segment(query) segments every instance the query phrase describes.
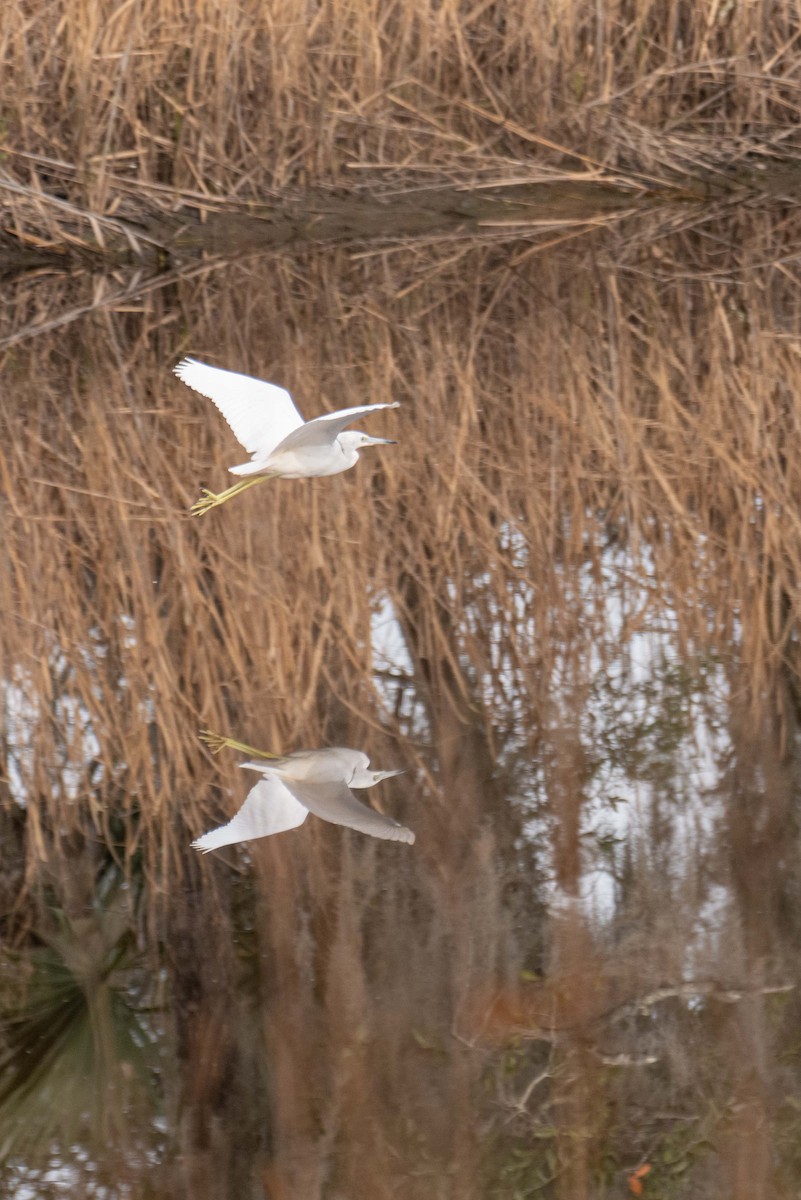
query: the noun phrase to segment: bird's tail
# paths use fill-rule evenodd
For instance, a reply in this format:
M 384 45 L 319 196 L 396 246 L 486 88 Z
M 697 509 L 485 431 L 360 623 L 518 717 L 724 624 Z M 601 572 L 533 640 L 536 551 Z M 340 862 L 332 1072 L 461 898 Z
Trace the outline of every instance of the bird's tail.
M 276 768 L 287 760 L 274 754 L 270 760 L 266 761 L 247 761 L 239 764 L 239 768 L 250 769 L 263 774 L 273 774 Z

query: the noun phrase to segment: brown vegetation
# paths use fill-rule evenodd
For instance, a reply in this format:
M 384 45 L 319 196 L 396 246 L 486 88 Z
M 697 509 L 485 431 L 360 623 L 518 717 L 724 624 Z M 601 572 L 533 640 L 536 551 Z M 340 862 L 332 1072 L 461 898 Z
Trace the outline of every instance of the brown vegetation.
M 789 1197 L 798 1191 L 798 963 L 798 640 L 801 521 L 798 217 L 793 205 L 799 28 L 795 5 L 351 3 L 193 3 L 30 2 L 5 13 L 1 32 L 3 244 L 17 278 L 0 316 L 2 386 L 0 636 L 4 693 L 2 921 L 10 971 L 0 1077 L 2 1133 L 14 1136 L 8 1179 L 69 1154 L 75 1135 L 26 1147 L 12 1117 L 22 1087 L 35 1114 L 37 1080 L 24 1076 L 36 989 L 68 974 L 90 1009 L 84 1052 L 131 1121 L 83 1131 L 108 1177 L 137 1196 L 500 1198 L 622 1196 L 634 1177 L 645 1196 Z M 379 240 L 240 255 L 144 252 L 171 222 L 229 219 L 293 203 L 411 205 L 416 191 L 548 182 L 623 187 L 641 199 L 599 220 L 564 213 L 434 237 L 382 230 Z M 169 375 L 184 352 L 288 385 L 303 413 L 391 398 L 403 404 L 381 426 L 400 443 L 336 479 L 266 484 L 199 521 L 187 515 L 199 485 L 223 486 L 233 440 L 214 410 Z M 365 747 L 377 762 L 409 769 L 377 797 L 418 834 L 412 851 L 320 825 L 200 860 L 189 841 L 236 808 L 246 788 L 230 752 L 214 758 L 196 735 L 205 726 L 273 750 L 334 743 Z M 110 1012 L 132 1030 L 149 1021 L 156 1060 L 109 1054 Z M 167 1132 L 151 1133 L 134 1074 L 152 1080 Z M 125 954 L 98 934 L 116 920 L 125 881 Z M 402 648 L 391 665 L 380 656 L 387 637 Z

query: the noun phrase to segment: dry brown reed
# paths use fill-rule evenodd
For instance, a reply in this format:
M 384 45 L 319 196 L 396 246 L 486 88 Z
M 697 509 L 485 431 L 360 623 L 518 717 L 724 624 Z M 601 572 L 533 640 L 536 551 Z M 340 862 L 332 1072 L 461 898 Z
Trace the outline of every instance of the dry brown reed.
M 773 4 L 764 14 L 690 3 L 545 6 L 525 0 L 509 5 L 432 4 L 429 0 L 320 5 L 309 20 L 300 19 L 295 3 L 187 4 L 140 0 L 119 6 L 102 0 L 16 7 L 0 33 L 0 78 L 6 98 L 1 148 L 7 157 L 0 180 L 6 241 L 22 255 L 45 251 L 57 259 L 68 248 L 88 258 L 150 253 L 162 235 L 148 233 L 148 212 L 240 210 L 302 187 L 355 195 L 407 195 L 450 181 L 464 186 L 535 179 L 622 179 L 648 186 L 701 178 L 710 185 L 763 182 L 758 169 L 793 160 L 791 131 L 799 109 L 794 67 L 795 8 L 788 2 Z

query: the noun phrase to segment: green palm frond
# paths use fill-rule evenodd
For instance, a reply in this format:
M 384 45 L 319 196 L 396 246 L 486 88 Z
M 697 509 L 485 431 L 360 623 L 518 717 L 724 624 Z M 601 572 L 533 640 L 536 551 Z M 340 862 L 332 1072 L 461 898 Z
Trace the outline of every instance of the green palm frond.
M 0 1015 L 0 1161 L 15 1153 L 43 1151 L 55 1138 L 64 1141 L 87 1135 L 112 1144 L 124 1143 L 131 1109 L 154 1102 L 149 1083 L 153 1039 L 142 1015 L 135 1009 L 127 982 L 134 959 L 135 946 L 127 916 L 120 908 L 101 908 L 85 919 L 70 922 L 60 909 L 49 910 L 49 929 L 39 931 L 40 945 L 15 960 L 29 977 L 23 998 Z

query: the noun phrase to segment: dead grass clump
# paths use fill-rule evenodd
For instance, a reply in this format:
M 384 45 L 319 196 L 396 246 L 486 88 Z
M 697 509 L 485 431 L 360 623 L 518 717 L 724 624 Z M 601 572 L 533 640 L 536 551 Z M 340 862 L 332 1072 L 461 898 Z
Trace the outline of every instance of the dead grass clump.
M 559 9 L 523 1 L 505 6 L 415 3 L 321 5 L 307 21 L 285 0 L 232 6 L 171 4 L 157 0 L 117 7 L 104 0 L 85 0 L 80 4 L 34 4 L 11 15 L 0 37 L 0 80 L 7 98 L 2 150 L 9 156 L 0 194 L 22 248 L 64 246 L 110 258 L 147 248 L 146 213 L 262 203 L 289 190 L 335 188 L 346 194 L 394 194 L 451 181 L 463 186 L 537 178 L 628 178 L 632 183 L 685 184 L 698 197 L 697 181 L 725 190 L 744 182 L 759 188 L 764 181 L 752 163 L 771 172 L 797 160 L 793 46 L 797 15 L 790 4 L 773 5 L 768 20 L 753 6 L 728 9 L 674 2 L 667 6 L 589 5 L 580 0 Z

